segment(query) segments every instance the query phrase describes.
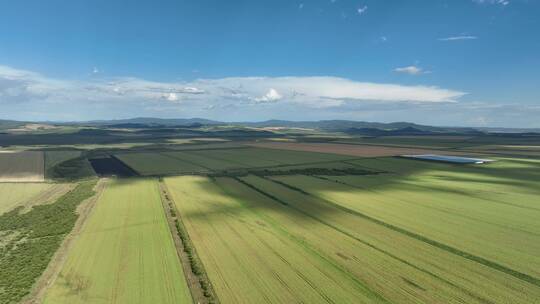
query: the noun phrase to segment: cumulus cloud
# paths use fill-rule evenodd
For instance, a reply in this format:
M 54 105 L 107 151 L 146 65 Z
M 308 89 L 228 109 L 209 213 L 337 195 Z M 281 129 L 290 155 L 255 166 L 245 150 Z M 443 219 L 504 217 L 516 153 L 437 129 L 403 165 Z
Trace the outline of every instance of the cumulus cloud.
M 400 73 L 405 73 L 411 75 L 417 75 L 429 73 L 429 71 L 426 71 L 419 67 L 415 66 L 405 66 L 407 67 L 403 67 L 395 68 L 394 71 Z
M 264 103 L 265 102 L 274 102 L 279 100 L 283 98 L 283 96 L 278 93 L 278 91 L 272 88 L 270 89 L 269 89 L 267 93 L 260 97 L 254 99 L 255 101 Z
M 168 101 L 175 102 L 179 100 L 179 98 L 177 94 L 175 93 L 169 93 L 164 96 Z
M 454 36 L 442 38 L 437 39 L 440 41 L 452 41 L 469 40 L 475 40 L 479 38 L 476 36 L 466 35 L 462 35 L 460 36 Z

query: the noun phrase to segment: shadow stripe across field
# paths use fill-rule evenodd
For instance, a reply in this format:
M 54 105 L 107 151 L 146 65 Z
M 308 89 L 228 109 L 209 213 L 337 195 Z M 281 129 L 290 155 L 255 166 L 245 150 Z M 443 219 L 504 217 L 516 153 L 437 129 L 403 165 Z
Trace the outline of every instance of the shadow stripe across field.
M 536 286 L 540 287 L 540 279 L 515 270 L 498 263 L 492 261 L 469 253 L 456 248 L 434 240 L 391 224 L 385 222 L 362 213 L 339 205 L 319 197 L 316 197 L 322 201 L 332 205 L 337 208 L 349 213 L 360 217 L 393 230 L 400 233 L 444 250 L 448 252 L 462 257 L 507 274 Z M 268 180 L 281 185 L 285 187 L 309 196 L 315 197 L 314 195 L 301 189 L 280 181 L 269 179 Z
M 463 287 L 443 278 L 432 272 L 417 265 L 411 263 L 371 243 L 361 239 L 342 229 L 334 225 L 299 208 L 295 207 L 252 184 L 240 178 L 233 178 L 237 181 L 264 196 L 265 196 L 278 203 L 289 207 L 316 221 L 341 233 L 375 250 L 411 267 L 428 275 L 440 281 L 453 287 L 483 303 L 489 304 L 494 302 L 473 293 Z M 264 177 L 265 180 L 279 184 L 282 186 L 281 183 L 275 181 Z

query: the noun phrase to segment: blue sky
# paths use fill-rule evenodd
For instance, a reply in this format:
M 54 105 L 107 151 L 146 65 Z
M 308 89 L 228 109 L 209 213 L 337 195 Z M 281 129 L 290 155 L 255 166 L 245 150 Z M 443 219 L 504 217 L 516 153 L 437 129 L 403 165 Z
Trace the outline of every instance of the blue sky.
M 371 1 L 327 0 L 305 1 L 186 1 L 20 0 L 0 2 L 0 118 L 28 120 L 77 120 L 123 118 L 141 116 L 166 117 L 200 117 L 230 121 L 276 119 L 306 120 L 327 119 L 347 119 L 377 121 L 408 121 L 439 125 L 540 127 L 540 0 L 449 0 Z

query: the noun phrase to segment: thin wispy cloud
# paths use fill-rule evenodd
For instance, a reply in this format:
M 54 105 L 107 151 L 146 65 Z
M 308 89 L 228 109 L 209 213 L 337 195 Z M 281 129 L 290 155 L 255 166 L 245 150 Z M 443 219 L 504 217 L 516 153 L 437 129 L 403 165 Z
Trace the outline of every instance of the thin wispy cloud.
M 505 6 L 511 3 L 510 2 L 509 0 L 471 0 L 474 2 L 480 4 L 495 4 Z
M 430 71 L 426 71 L 420 67 L 414 66 L 405 66 L 407 67 L 403 67 L 395 68 L 394 71 L 399 73 L 403 73 L 411 75 L 418 75 L 430 73 Z
M 440 41 L 453 41 L 470 40 L 475 40 L 479 38 L 477 36 L 467 35 L 461 35 L 459 36 L 453 36 L 442 38 L 437 39 Z

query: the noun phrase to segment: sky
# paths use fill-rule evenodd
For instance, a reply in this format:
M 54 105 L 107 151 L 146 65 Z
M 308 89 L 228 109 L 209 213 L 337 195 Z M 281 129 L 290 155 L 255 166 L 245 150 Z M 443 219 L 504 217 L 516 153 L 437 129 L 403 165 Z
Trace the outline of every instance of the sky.
M 384 122 L 403 121 L 445 126 L 540 127 L 540 0 L 269 0 L 265 1 L 155 0 L 19 0 L 0 2 L 0 119 L 47 121 L 67 121 L 140 117 L 185 118 L 197 117 L 225 121 L 258 121 L 270 119 L 305 120 L 343 119 Z

